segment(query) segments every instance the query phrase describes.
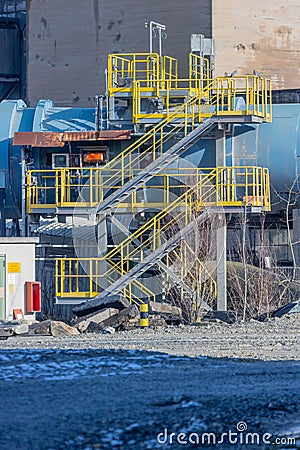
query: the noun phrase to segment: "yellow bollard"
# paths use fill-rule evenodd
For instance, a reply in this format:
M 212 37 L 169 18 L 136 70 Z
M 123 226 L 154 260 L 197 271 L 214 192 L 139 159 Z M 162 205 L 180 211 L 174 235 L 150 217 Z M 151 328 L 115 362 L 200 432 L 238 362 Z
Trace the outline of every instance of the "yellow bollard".
M 140 305 L 140 326 L 141 328 L 145 328 L 149 326 L 149 321 L 148 316 L 149 308 L 148 304 L 145 303 Z

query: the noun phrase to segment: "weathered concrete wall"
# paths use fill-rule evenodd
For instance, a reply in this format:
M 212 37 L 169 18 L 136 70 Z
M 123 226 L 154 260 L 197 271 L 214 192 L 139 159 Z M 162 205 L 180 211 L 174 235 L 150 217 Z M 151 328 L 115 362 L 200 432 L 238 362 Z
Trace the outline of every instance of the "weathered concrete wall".
M 187 67 L 191 33 L 200 33 L 211 38 L 211 0 L 114 0 L 70 0 L 66 1 L 56 0 L 28 0 L 27 5 L 27 66 L 28 86 L 27 95 L 29 104 L 33 105 L 41 98 L 50 98 L 58 105 L 93 106 L 93 97 L 104 90 L 104 73 L 108 53 L 141 52 L 149 51 L 149 29 L 145 28 L 144 23 L 151 20 L 166 24 L 168 38 L 162 42 L 164 53 L 179 59 L 180 66 Z
M 216 47 L 216 74 L 220 75 L 238 69 L 240 74 L 245 73 L 251 73 L 255 69 L 262 75 L 272 79 L 274 89 L 300 88 L 300 35 L 299 31 L 300 11 L 300 0 L 256 0 L 252 1 L 246 0 L 212 0 L 213 18 L 213 35 Z

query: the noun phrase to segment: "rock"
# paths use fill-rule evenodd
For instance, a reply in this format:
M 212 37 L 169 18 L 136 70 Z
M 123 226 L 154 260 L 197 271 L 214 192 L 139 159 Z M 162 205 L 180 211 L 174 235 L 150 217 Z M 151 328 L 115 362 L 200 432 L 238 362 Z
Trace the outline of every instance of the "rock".
M 120 311 L 130 306 L 130 302 L 121 295 L 112 295 L 114 294 L 101 298 L 96 297 L 93 299 L 88 301 L 74 307 L 72 311 L 78 317 L 82 317 L 102 310 L 108 308 L 114 308 Z
M 56 337 L 63 336 L 75 336 L 79 335 L 79 332 L 76 328 L 66 324 L 67 323 L 56 321 L 51 321 L 50 329 L 52 336 Z
M 203 317 L 203 321 L 206 322 L 211 322 L 222 323 L 232 324 L 238 320 L 238 314 L 234 311 L 221 311 L 213 310 L 215 311 L 210 311 L 206 313 Z
M 90 323 L 93 322 L 97 324 L 101 323 L 105 320 L 118 313 L 119 311 L 118 309 L 112 308 L 107 308 L 98 312 L 94 313 L 87 315 L 89 316 L 84 316 L 84 318 L 80 319 L 77 320 L 74 325 L 80 332 L 84 332 L 89 326 Z
M 51 327 L 51 321 L 50 320 L 47 320 L 40 322 L 29 325 L 29 334 L 47 335 L 51 335 L 50 325 Z
M 162 317 L 158 315 L 149 315 L 149 326 L 152 327 L 162 327 L 167 325 L 166 322 L 166 320 Z
M 103 334 L 114 334 L 115 332 L 115 328 L 111 327 L 105 327 L 103 330 Z
M 154 314 L 168 314 L 176 316 L 182 316 L 182 312 L 181 308 L 165 303 L 162 303 L 150 301 L 149 304 L 149 312 L 153 313 Z
M 96 322 L 91 321 L 88 326 L 86 330 L 84 330 L 88 333 L 102 333 L 104 328 L 98 323 L 94 323 Z
M 29 330 L 29 325 L 27 324 L 22 324 L 20 325 L 16 325 L 13 329 L 13 333 L 16 335 L 28 334 Z
M 11 328 L 1 326 L 0 329 L 0 340 L 4 340 L 9 339 L 7 338 L 13 335 L 12 329 L 11 331 Z

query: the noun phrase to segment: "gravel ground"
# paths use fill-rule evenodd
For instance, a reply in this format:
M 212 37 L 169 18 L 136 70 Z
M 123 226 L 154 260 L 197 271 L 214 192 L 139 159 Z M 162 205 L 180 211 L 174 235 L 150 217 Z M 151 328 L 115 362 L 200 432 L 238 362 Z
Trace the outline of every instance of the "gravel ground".
M 91 450 L 99 448 L 103 450 L 139 450 L 199 448 L 193 444 L 196 434 L 202 442 L 203 433 L 213 433 L 220 445 L 208 444 L 208 436 L 200 447 L 211 449 L 241 449 L 264 450 L 300 448 L 299 409 L 300 405 L 299 388 L 300 364 L 296 361 L 245 361 L 225 359 L 179 357 L 158 353 L 112 350 L 61 350 L 62 349 L 10 350 L 0 352 L 1 369 L 0 378 L 1 405 L 0 412 L 0 448 L 4 450 Z M 293 446 L 268 446 L 261 438 L 267 433 L 270 442 L 282 436 L 292 435 L 296 440 Z M 245 445 L 246 434 L 242 432 L 258 433 L 260 441 L 255 440 L 253 445 Z M 189 436 L 194 433 L 193 441 L 186 444 L 175 442 L 181 432 Z M 226 438 L 221 442 L 222 433 L 228 433 L 235 432 L 233 443 Z
M 101 349 L 143 350 L 161 352 L 176 355 L 196 357 L 201 356 L 267 360 L 299 360 L 300 314 L 292 314 L 279 319 L 274 319 L 264 323 L 253 321 L 242 324 L 227 325 L 222 323 L 196 326 L 167 327 L 143 330 L 138 329 L 109 335 L 97 334 L 84 334 L 79 336 L 58 338 L 43 336 L 25 337 L 12 337 L 5 341 L 0 341 L 0 349 L 50 348 L 73 349 L 82 349 L 86 348 Z
M 300 316 L 296 314 L 264 323 L 253 322 L 232 325 L 216 324 L 185 327 L 170 327 L 122 332 L 111 335 L 93 334 L 62 338 L 42 336 L 26 337 L 13 337 L 0 342 L 0 450 L 132 450 L 177 449 L 186 448 L 270 450 L 300 449 L 300 394 L 299 330 Z M 208 444 L 208 436 L 202 444 L 203 433 L 213 433 L 218 442 Z M 269 440 L 279 439 L 278 445 L 264 443 L 261 438 L 267 433 L 272 436 Z M 256 433 L 254 444 L 245 444 L 246 432 Z M 192 435 L 194 440 L 182 445 L 177 439 L 181 432 L 189 439 Z M 288 446 L 286 438 L 296 439 Z M 222 433 L 228 434 L 220 444 Z M 227 437 L 234 432 L 233 442 Z M 192 444 L 200 438 L 200 446 Z

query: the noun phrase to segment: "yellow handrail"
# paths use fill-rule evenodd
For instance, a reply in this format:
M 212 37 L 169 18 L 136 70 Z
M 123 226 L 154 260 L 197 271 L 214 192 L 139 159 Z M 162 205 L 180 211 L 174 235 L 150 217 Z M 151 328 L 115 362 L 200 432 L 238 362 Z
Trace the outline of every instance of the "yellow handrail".
M 253 167 L 223 167 L 212 169 L 206 173 L 198 174 L 196 186 L 188 187 L 184 193 L 149 220 L 137 230 L 126 238 L 101 258 L 94 258 L 93 261 L 105 263 L 102 268 L 98 265 L 89 267 L 89 274 L 94 274 L 89 290 L 77 296 L 92 296 L 94 291 L 95 279 L 113 280 L 129 271 L 131 262 L 136 263 L 143 260 L 150 252 L 154 251 L 166 242 L 170 237 L 190 223 L 203 207 L 215 205 L 219 206 L 231 204 L 237 197 L 236 205 L 260 206 L 264 208 L 269 207 L 269 198 L 264 197 L 269 194 L 268 181 L 268 169 Z M 77 290 L 71 289 L 67 292 L 58 286 L 65 286 L 67 280 L 74 283 L 71 271 L 67 269 L 69 275 L 65 275 L 67 261 L 74 261 L 74 259 L 58 259 L 56 272 L 57 280 L 57 296 L 65 297 L 75 296 Z M 145 298 L 153 295 L 152 291 L 148 290 L 137 280 L 131 281 L 139 291 L 146 293 Z M 78 265 L 75 269 L 75 280 L 79 269 Z M 81 275 L 86 278 L 92 275 Z M 85 261 L 82 257 L 80 261 Z M 218 185 L 218 191 L 215 190 Z
M 107 194 L 122 187 L 125 181 L 133 178 L 139 173 L 140 169 L 126 169 L 122 167 L 123 179 L 117 180 L 118 170 L 114 169 L 104 171 L 99 168 L 64 168 L 48 170 L 32 170 L 27 172 L 27 197 L 26 201 L 28 213 L 36 212 L 40 209 L 73 208 L 87 207 L 93 208 L 103 201 Z M 240 206 L 244 200 L 238 193 L 238 188 L 244 188 L 245 202 L 249 198 L 254 199 L 257 206 L 263 206 L 264 210 L 270 210 L 270 193 L 268 171 L 262 168 L 249 167 L 203 168 L 167 168 L 140 187 L 142 189 L 155 189 L 164 193 L 158 201 L 137 201 L 135 193 L 116 207 L 129 208 L 133 211 L 141 207 L 148 207 L 164 208 L 172 195 L 177 195 L 179 191 L 186 190 L 191 185 L 208 174 L 214 173 L 214 180 L 218 206 Z
M 133 102 L 133 122 L 138 123 L 141 119 L 150 118 L 160 119 L 167 117 L 179 100 L 180 96 L 187 99 L 195 95 L 206 99 L 210 109 L 207 114 L 203 114 L 202 119 L 213 114 L 253 114 L 263 117 L 265 121 L 272 121 L 271 81 L 254 75 L 247 75 L 231 77 L 218 77 L 214 79 L 210 79 L 210 69 L 208 60 L 192 53 L 189 56 L 189 76 L 186 80 L 178 77 L 178 61 L 174 58 L 167 56 L 161 57 L 155 53 L 150 54 L 144 53 L 122 55 L 117 54 L 108 56 L 108 86 L 109 96 L 125 93 L 131 93 Z M 141 110 L 141 102 L 144 97 L 155 100 L 160 97 L 164 109 L 151 114 Z M 236 103 L 239 97 L 245 99 L 246 105 L 245 111 L 237 110 Z M 123 83 L 116 82 L 119 77 Z M 180 111 L 177 118 L 181 118 Z

